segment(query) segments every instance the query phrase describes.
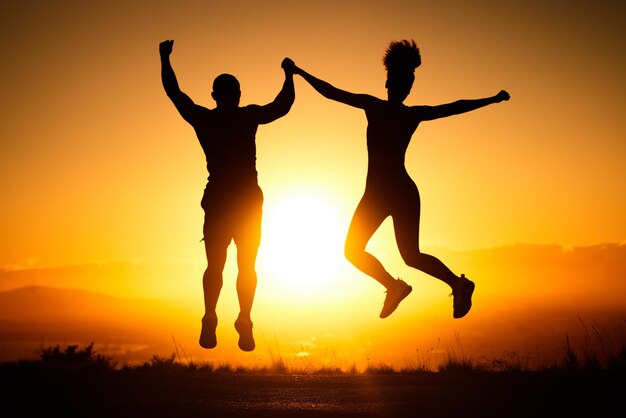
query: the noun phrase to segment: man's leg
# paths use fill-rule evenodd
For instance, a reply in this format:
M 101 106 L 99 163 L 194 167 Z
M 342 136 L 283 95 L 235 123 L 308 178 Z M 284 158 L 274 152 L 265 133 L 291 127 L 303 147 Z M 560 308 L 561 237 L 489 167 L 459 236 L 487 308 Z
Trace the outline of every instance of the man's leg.
M 207 267 L 204 273 L 203 278 L 204 301 L 205 307 L 205 315 L 216 315 L 216 306 L 221 290 L 223 283 L 223 271 L 226 259 L 227 251 L 227 246 L 212 246 L 205 243 L 205 249 L 207 260 Z
M 203 286 L 205 313 L 202 322 L 202 328 L 199 342 L 202 347 L 210 349 L 215 347 L 217 343 L 215 331 L 216 331 L 217 321 L 216 308 L 223 282 L 223 271 L 226 259 L 228 245 L 218 244 L 213 243 L 205 237 L 205 249 L 207 261 L 207 267 L 203 276 Z
M 240 309 L 239 315 L 235 323 L 235 327 L 239 335 L 238 345 L 242 351 L 252 351 L 256 347 L 252 332 L 253 324 L 251 318 L 251 311 L 255 295 L 257 283 L 256 262 L 261 235 L 263 197 L 260 188 L 248 197 L 249 199 L 242 208 L 242 215 L 238 222 L 240 226 L 234 238 L 237 246 L 237 255 L 238 273 L 236 285 Z
M 258 249 L 257 247 L 239 245 L 237 249 L 238 274 L 236 286 L 240 308 L 240 312 L 235 323 L 235 328 L 239 334 L 239 339 L 238 344 L 241 350 L 246 351 L 253 351 L 255 347 L 255 343 L 252 332 L 253 324 L 251 318 L 251 311 L 254 299 L 257 283 L 257 276 L 255 266 Z
M 258 249 L 256 246 L 238 246 L 237 253 L 237 260 L 238 266 L 237 289 L 240 308 L 239 317 L 251 319 L 251 311 L 254 299 L 257 283 L 257 275 L 255 267 Z

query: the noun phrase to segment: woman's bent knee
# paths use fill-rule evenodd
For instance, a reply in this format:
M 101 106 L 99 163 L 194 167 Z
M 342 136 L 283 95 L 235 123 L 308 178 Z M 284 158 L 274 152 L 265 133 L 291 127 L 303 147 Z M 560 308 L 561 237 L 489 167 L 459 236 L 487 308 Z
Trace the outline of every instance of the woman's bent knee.
M 354 245 L 354 244 L 347 243 L 344 247 L 344 256 L 348 261 L 353 262 L 361 258 L 365 251 L 361 246 Z
M 413 251 L 402 251 L 400 254 L 404 262 L 408 265 L 412 267 L 420 269 L 424 265 L 425 259 L 424 255 L 418 249 Z

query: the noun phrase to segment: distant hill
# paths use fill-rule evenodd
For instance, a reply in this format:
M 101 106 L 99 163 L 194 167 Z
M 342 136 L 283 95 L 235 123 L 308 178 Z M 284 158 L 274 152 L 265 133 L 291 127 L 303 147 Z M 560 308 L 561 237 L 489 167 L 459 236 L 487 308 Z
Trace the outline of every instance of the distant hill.
M 127 316 L 136 313 L 137 309 L 134 301 L 78 289 L 67 289 L 37 286 L 28 286 L 0 293 L 0 321 L 38 322 L 65 321 L 88 321 L 101 320 L 104 316 L 113 313 L 115 317 Z
M 24 287 L 0 293 L 0 323 L 14 322 L 27 323 L 52 323 L 56 322 L 75 323 L 103 323 L 130 326 L 143 324 L 144 329 L 146 322 L 162 321 L 171 322 L 166 318 L 189 314 L 182 306 L 173 303 L 160 300 L 122 298 L 84 290 L 34 286 Z
M 10 290 L 28 286 L 36 286 L 88 290 L 105 294 L 121 295 L 141 298 L 176 299 L 184 299 L 190 296 L 189 291 L 201 291 L 202 266 L 190 264 L 160 264 L 117 262 L 109 263 L 75 265 L 44 268 L 32 268 L 12 270 L 0 270 L 0 291 Z
M 190 313 L 183 307 L 164 301 L 140 299 L 126 299 L 78 289 L 66 289 L 36 286 L 28 286 L 0 293 L 0 347 L 4 346 L 4 354 L 0 349 L 0 357 L 13 357 L 11 350 L 23 351 L 23 347 L 33 345 L 29 341 L 38 343 L 51 344 L 55 342 L 88 341 L 105 342 L 113 342 L 124 345 L 131 344 L 171 344 L 171 335 L 181 333 L 181 325 L 196 323 L 195 319 L 191 323 Z

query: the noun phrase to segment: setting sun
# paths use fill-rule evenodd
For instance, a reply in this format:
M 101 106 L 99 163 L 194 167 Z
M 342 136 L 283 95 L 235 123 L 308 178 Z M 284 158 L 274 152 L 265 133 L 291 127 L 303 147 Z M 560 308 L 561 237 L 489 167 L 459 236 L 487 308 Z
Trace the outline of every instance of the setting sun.
M 272 275 L 271 286 L 275 286 L 280 294 L 300 298 L 323 299 L 335 285 L 338 274 L 346 262 L 343 256 L 343 244 L 346 227 L 340 221 L 339 212 L 331 199 L 320 192 L 303 190 L 285 193 L 270 206 L 265 208 L 263 227 L 263 239 L 259 254 L 259 264 L 267 266 Z

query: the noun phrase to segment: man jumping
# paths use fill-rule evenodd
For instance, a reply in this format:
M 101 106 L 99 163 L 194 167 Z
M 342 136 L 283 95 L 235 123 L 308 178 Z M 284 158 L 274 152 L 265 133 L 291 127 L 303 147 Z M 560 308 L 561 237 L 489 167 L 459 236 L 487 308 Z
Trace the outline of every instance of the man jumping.
M 207 263 L 203 278 L 204 304 L 205 308 L 199 342 L 202 347 L 209 349 L 217 346 L 216 330 L 217 324 L 216 306 L 223 283 L 223 271 L 230 242 L 234 240 L 237 247 L 238 276 L 236 284 L 240 310 L 235 326 L 239 336 L 238 345 L 242 351 L 253 351 L 255 346 L 252 330 L 251 310 L 257 283 L 256 260 L 261 234 L 263 194 L 257 182 L 255 134 L 259 125 L 272 122 L 288 113 L 295 99 L 293 79 L 294 63 L 286 58 L 281 65 L 285 74 L 285 80 L 281 90 L 272 102 L 263 106 L 255 105 L 239 106 L 241 93 L 238 80 L 231 74 L 221 74 L 215 78 L 211 95 L 217 104 L 213 110 L 196 104 L 180 89 L 170 61 L 174 40 L 167 40 L 160 43 L 161 75 L 165 91 L 182 117 L 193 127 L 206 157 L 206 164 L 209 176 L 201 202 L 204 213 L 203 233 Z

